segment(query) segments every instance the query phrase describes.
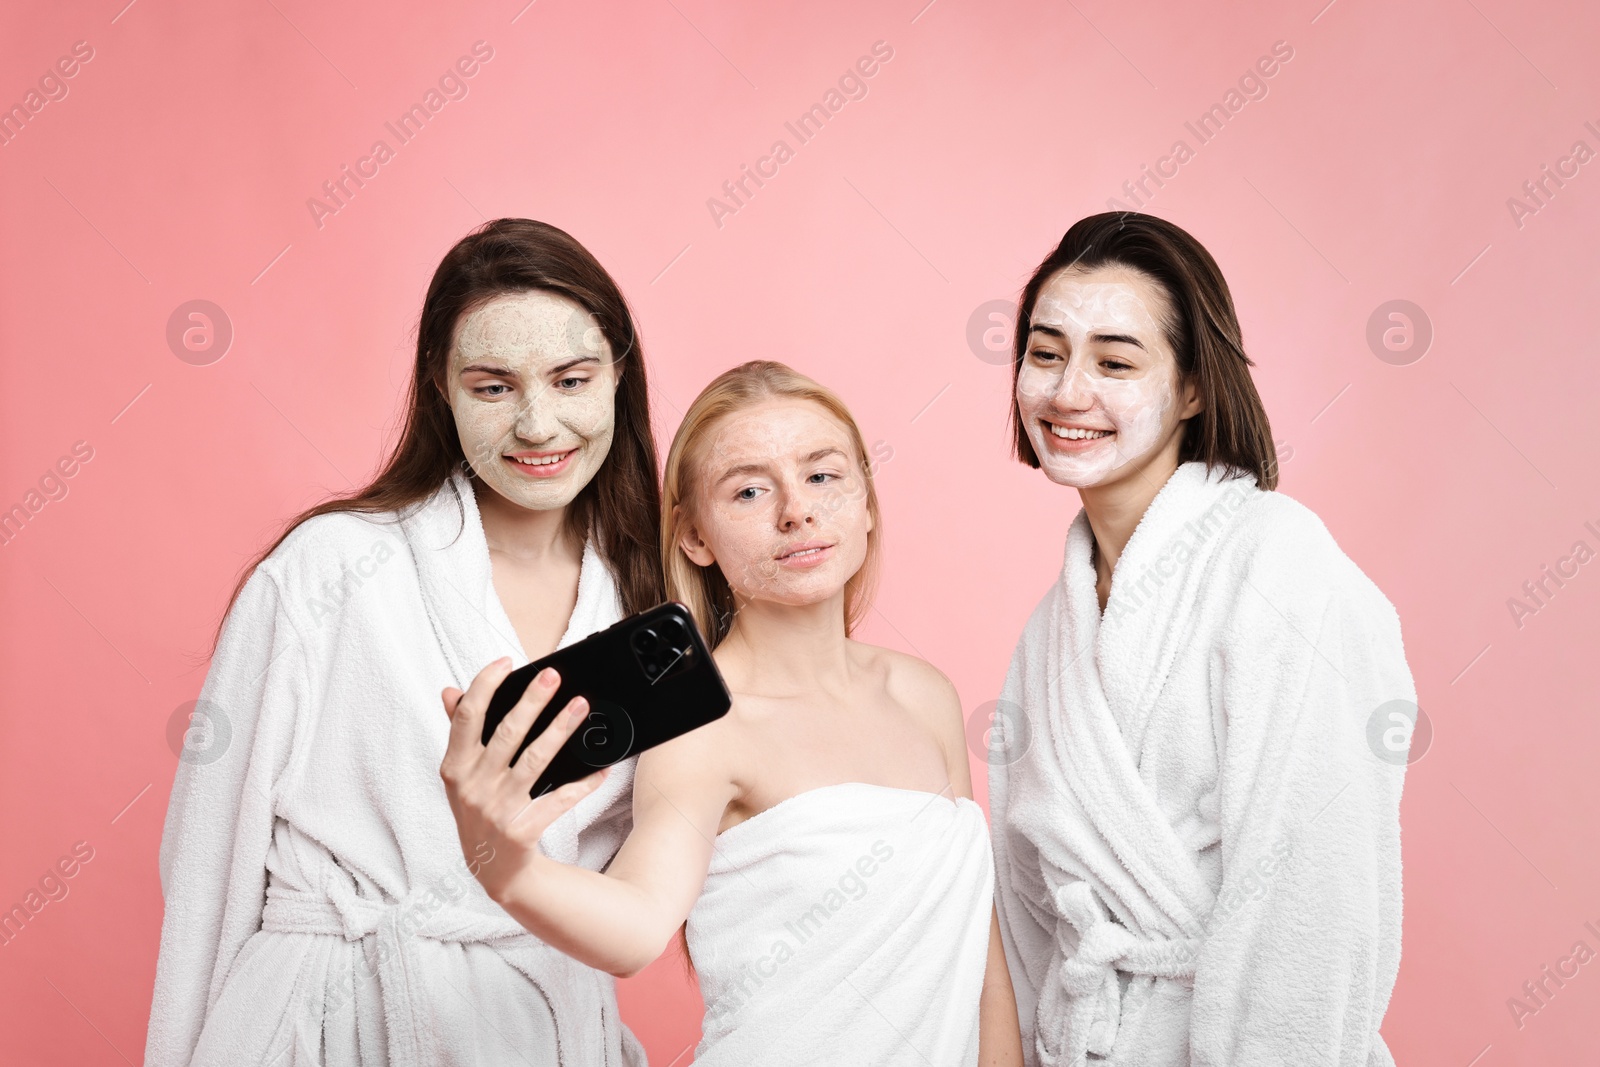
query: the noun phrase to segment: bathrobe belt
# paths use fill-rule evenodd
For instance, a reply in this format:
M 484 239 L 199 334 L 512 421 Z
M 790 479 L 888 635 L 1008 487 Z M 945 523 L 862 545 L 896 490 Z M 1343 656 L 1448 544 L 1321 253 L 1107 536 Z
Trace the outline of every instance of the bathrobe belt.
M 1086 881 L 1076 881 L 1055 889 L 1054 898 L 1059 918 L 1056 925 L 1057 953 L 1041 997 L 1060 1000 L 1061 1014 L 1041 1012 L 1041 1018 L 1061 1019 L 1054 1032 L 1041 1033 L 1041 1067 L 1082 1063 L 1086 1053 L 1108 1056 L 1115 1042 L 1120 1019 L 1121 995 L 1118 973 L 1192 981 L 1200 945 L 1197 938 L 1149 938 L 1138 935 L 1114 919 Z M 1076 948 L 1065 939 L 1068 926 L 1076 933 Z M 1083 1047 L 1062 1048 L 1062 1036 Z
M 264 931 L 338 936 L 351 943 L 376 935 L 377 965 L 366 972 L 378 980 L 385 1018 L 389 1026 L 388 1051 L 394 1067 L 422 1067 L 441 1062 L 425 1005 L 414 1003 L 412 985 L 420 979 L 419 963 L 414 953 L 417 938 L 446 942 L 487 944 L 501 952 L 509 963 L 532 978 L 526 952 L 556 952 L 506 916 L 496 917 L 458 906 L 426 885 L 397 901 L 387 902 L 359 895 L 345 878 L 326 878 L 327 896 L 268 884 L 262 924 Z M 568 1045 L 577 1035 L 561 1033 L 562 1013 L 552 1008 L 558 1027 L 557 1045 Z M 330 992 L 326 1010 L 337 1010 L 351 991 Z

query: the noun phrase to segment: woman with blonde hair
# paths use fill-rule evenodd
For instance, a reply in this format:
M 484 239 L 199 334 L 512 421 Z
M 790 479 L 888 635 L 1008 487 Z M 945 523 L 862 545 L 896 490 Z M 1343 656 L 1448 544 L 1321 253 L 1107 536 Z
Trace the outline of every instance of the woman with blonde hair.
M 550 670 L 537 678 L 485 747 L 479 740 L 488 698 L 512 667 L 505 659 L 487 666 L 465 693 L 447 688 L 443 700 L 454 721 L 442 772 L 466 850 L 486 841 L 494 853 L 475 873 L 491 897 L 543 941 L 618 977 L 638 973 L 682 927 L 708 1009 L 695 1064 L 855 1063 L 1020 1064 L 1018 1025 L 992 902 L 993 867 L 983 813 L 973 800 L 959 699 L 947 678 L 919 659 L 850 639 L 850 631 L 865 611 L 879 550 L 881 520 L 860 431 L 836 395 L 782 364 L 756 360 L 721 375 L 695 401 L 673 441 L 665 469 L 661 528 L 667 593 L 690 607 L 734 696 L 727 716 L 640 755 L 635 773 L 634 830 L 603 874 L 556 861 L 539 848 L 544 829 L 606 779 L 605 770 L 529 802 L 529 787 L 585 713 L 580 697 L 512 764 L 509 759 L 558 684 Z

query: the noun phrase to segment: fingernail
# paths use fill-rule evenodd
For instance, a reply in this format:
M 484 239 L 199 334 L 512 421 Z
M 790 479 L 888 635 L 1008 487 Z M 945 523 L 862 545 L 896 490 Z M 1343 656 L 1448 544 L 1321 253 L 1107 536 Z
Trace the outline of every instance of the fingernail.
M 541 685 L 546 686 L 554 684 L 556 676 L 556 672 L 551 667 L 546 667 L 540 671 L 536 678 L 536 682 Z
M 576 697 L 568 706 L 567 711 L 569 716 L 573 718 L 578 718 L 587 712 L 588 708 L 587 701 L 581 697 Z

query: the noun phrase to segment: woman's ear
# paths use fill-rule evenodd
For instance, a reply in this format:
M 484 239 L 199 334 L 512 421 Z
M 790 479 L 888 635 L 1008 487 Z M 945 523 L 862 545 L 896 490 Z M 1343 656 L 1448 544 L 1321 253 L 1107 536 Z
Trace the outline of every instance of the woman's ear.
M 1197 415 L 1205 410 L 1205 403 L 1199 392 L 1198 385 L 1193 376 L 1181 384 L 1179 398 L 1182 405 L 1179 412 L 1179 421 L 1187 420 Z
M 680 548 L 689 559 L 698 566 L 707 567 L 715 564 L 715 557 L 695 526 L 691 523 L 679 526 L 680 532 L 678 542 Z M 683 509 L 679 506 L 674 509 L 676 515 L 681 515 Z

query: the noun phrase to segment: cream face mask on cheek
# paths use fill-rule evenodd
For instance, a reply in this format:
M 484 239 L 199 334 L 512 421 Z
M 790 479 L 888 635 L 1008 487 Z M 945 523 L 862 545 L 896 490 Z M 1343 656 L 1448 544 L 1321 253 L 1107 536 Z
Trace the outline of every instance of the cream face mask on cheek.
M 1086 359 L 1090 334 L 1126 334 L 1150 342 L 1161 337 L 1161 330 L 1135 289 L 1127 283 L 1089 282 L 1058 278 L 1041 291 L 1032 319 L 1033 324 L 1053 327 L 1065 334 L 1071 358 L 1041 365 L 1025 360 L 1017 378 L 1017 399 L 1029 438 L 1047 476 L 1056 483 L 1081 488 L 1099 484 L 1125 464 L 1145 456 L 1160 445 L 1168 431 L 1167 420 L 1175 401 L 1171 360 L 1148 367 L 1139 377 L 1118 377 Z
M 462 318 L 452 354 L 451 404 L 464 453 L 483 482 L 506 499 L 535 511 L 566 507 L 592 478 L 607 456 L 613 438 L 617 367 L 599 330 L 591 326 L 588 313 L 566 298 L 536 290 L 499 296 Z M 461 369 L 473 364 L 497 365 L 513 373 L 520 386 L 478 393 L 459 378 Z M 551 382 L 555 368 L 585 354 L 604 362 L 579 364 Z M 588 380 L 567 388 L 561 384 L 567 373 Z

